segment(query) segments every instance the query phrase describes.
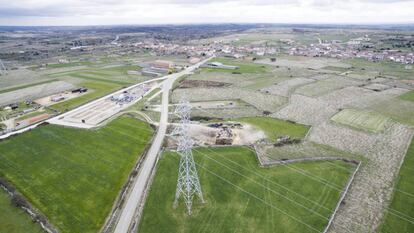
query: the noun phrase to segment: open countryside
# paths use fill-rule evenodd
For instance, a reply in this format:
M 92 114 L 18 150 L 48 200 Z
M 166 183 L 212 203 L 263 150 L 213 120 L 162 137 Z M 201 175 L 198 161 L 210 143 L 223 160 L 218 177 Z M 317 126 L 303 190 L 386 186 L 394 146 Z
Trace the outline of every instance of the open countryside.
M 0 233 L 177 233 L 210 232 L 219 233 L 240 232 L 275 233 L 409 233 L 414 232 L 414 55 L 414 1 L 282 1 L 155 1 L 49 1 L 17 0 L 13 3 L 0 5 L 0 135 Z

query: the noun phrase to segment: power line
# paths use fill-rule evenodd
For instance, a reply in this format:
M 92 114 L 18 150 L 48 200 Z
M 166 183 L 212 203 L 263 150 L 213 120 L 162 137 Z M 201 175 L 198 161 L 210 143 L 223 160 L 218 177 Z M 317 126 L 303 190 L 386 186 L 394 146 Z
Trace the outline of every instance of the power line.
M 312 200 L 303 195 L 292 190 L 274 181 L 267 178 L 259 173 L 245 167 L 223 156 L 220 157 L 236 165 L 241 168 L 249 171 L 269 182 L 278 186 L 288 191 L 297 195 L 304 199 L 313 203 L 318 206 L 330 211 L 331 209 L 328 208 L 315 201 Z M 214 151 L 207 147 L 208 150 L 218 155 L 219 155 L 218 153 Z
M 218 161 L 212 158 L 206 154 L 198 150 L 194 149 L 196 151 L 204 155 L 209 159 L 213 161 L 231 171 L 235 173 L 250 180 L 256 184 L 270 191 L 295 204 L 323 218 L 327 220 L 329 220 L 330 219 L 325 216 L 321 215 L 320 213 L 315 211 L 296 201 L 289 198 L 274 190 L 269 188 L 264 185 L 245 175 L 237 171 Z
M 229 184 L 233 186 L 252 197 L 260 201 L 266 205 L 282 213 L 300 223 L 312 230 L 318 232 L 320 232 L 321 231 L 317 229 L 299 219 L 291 215 L 279 208 L 272 204 L 267 202 L 261 198 L 252 193 L 247 191 L 239 186 L 226 179 L 219 175 L 213 172 L 201 165 L 197 163 L 196 164 L 197 166 L 205 170 L 209 173 L 224 181 Z
M 388 207 L 384 207 L 384 210 L 393 215 L 397 217 L 414 225 L 414 217 L 409 216 L 399 211 Z M 327 185 L 330 185 L 328 181 L 328 184 L 327 184 L 324 182 L 312 177 L 312 176 L 305 174 L 301 173 L 304 175 L 320 183 Z M 303 197 L 304 196 L 297 193 L 293 192 L 299 196 Z M 351 197 L 354 195 L 352 195 L 348 193 L 347 196 Z M 248 149 L 250 150 L 255 153 L 257 153 L 249 148 Z M 366 203 L 367 205 L 372 206 L 371 204 Z M 142 128 L 144 130 L 148 130 L 146 129 Z M 312 201 L 312 202 L 314 201 L 310 200 L 308 201 Z M 209 149 L 210 150 L 212 151 L 213 150 Z M 287 167 L 289 168 L 288 165 Z M 240 164 L 239 166 L 241 166 Z M 408 194 L 407 192 L 406 194 Z M 401 217 L 402 216 L 404 217 Z M 410 220 L 411 219 L 413 220 Z
M 340 187 L 335 184 L 332 184 L 328 181 L 322 178 L 315 176 L 311 174 L 310 174 L 302 169 L 294 167 L 292 167 L 288 164 L 286 163 L 281 166 L 286 166 L 286 167 L 299 173 L 311 179 L 321 183 L 325 184 L 329 187 L 338 191 L 342 191 Z M 248 147 L 247 147 L 249 150 L 255 153 L 257 153 L 257 152 Z M 267 155 L 266 153 L 265 155 Z
M 403 213 L 397 210 L 384 206 L 384 210 L 399 218 L 408 222 L 414 225 L 414 219 L 413 217 L 406 215 Z M 351 194 L 348 193 L 347 196 L 352 197 L 356 197 Z M 413 221 L 409 220 L 407 220 L 407 216 L 408 217 L 412 219 L 413 219 Z M 316 180 L 318 179 L 313 178 L 315 180 L 321 183 L 323 183 L 323 182 Z M 402 215 L 402 216 L 406 216 L 406 218 L 400 216 L 398 214 Z M 307 178 L 312 178 L 312 177 L 307 175 L 305 175 L 309 177 Z M 366 203 L 367 205 L 372 206 L 371 204 Z M 390 211 L 393 211 L 397 213 L 399 213 L 397 214 L 396 214 Z M 249 148 L 253 153 L 254 151 Z M 269 156 L 266 154 L 265 154 L 265 155 Z M 358 198 L 357 196 L 356 198 Z

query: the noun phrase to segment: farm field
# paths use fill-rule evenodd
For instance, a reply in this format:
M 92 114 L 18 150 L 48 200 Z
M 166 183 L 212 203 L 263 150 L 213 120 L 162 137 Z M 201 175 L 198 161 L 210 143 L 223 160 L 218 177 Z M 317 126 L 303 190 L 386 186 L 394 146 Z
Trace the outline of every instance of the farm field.
M 82 83 L 81 82 L 81 86 L 85 87 L 91 90 L 91 92 L 72 99 L 62 102 L 51 105 L 50 108 L 62 112 L 64 112 L 79 106 L 93 100 L 105 95 L 118 89 L 122 89 L 120 88 L 124 87 L 118 84 L 99 81 L 87 81 Z
M 414 91 L 409 91 L 411 92 L 408 92 L 400 96 L 401 99 L 409 101 L 413 101 L 414 103 Z
M 138 79 L 139 75 L 127 75 L 126 70 L 122 70 L 121 67 L 116 67 L 112 69 L 108 68 L 96 68 L 92 69 L 92 68 L 78 70 L 65 72 L 59 72 L 50 74 L 50 77 L 55 78 L 73 78 L 85 80 L 100 81 L 104 81 L 118 84 L 122 85 L 126 85 L 134 83 Z
M 258 92 L 251 91 L 239 88 L 191 88 L 187 89 L 175 89 L 172 95 L 173 102 L 178 102 L 182 97 L 184 95 L 188 97 L 190 102 L 214 101 L 219 100 L 231 100 L 240 99 L 245 102 L 253 106 L 262 111 L 267 111 L 274 112 L 286 102 L 287 98 L 285 97 L 270 95 Z
M 290 67 L 303 68 L 320 69 L 327 66 L 332 66 L 334 67 L 347 68 L 351 66 L 347 64 L 332 58 L 321 58 L 323 57 L 318 58 L 312 57 L 294 56 L 280 55 L 282 56 L 278 56 L 276 61 L 272 63 L 269 59 L 265 59 L 259 60 L 256 63 L 266 64 L 276 66 L 285 66 Z
M 0 105 L 2 106 L 7 104 L 14 103 L 21 101 L 24 101 L 28 99 L 35 99 L 43 96 L 44 95 L 49 95 L 57 93 L 74 88 L 76 86 L 68 82 L 62 81 L 56 81 L 54 82 L 46 83 L 25 88 L 9 92 L 1 93 L 0 96 Z
M 267 117 L 253 117 L 251 118 L 237 118 L 231 120 L 247 123 L 252 125 L 264 131 L 268 139 L 272 140 L 276 140 L 278 138 L 282 136 L 286 136 L 287 135 L 293 138 L 304 138 L 306 135 L 310 127 L 305 125 L 293 123 L 275 118 Z
M 241 73 L 262 73 L 266 72 L 267 68 L 265 65 L 236 61 L 233 59 L 220 58 L 216 58 L 210 61 L 213 62 L 220 62 L 226 65 L 240 66 L 239 67 L 239 69 L 234 70 L 224 69 L 206 68 L 202 68 L 202 70 L 210 72 L 215 72 L 234 73 L 234 72 Z
M 394 120 L 399 122 L 403 124 L 414 126 L 414 102 L 409 101 L 401 100 L 398 98 L 396 98 L 389 100 L 374 104 L 374 105 L 369 108 L 373 110 L 386 116 L 388 116 Z
M 0 90 L 0 94 L 13 91 L 25 88 L 32 87 L 38 85 L 50 83 L 56 81 L 52 79 L 52 80 L 41 81 L 39 82 L 33 83 L 17 86 L 12 87 L 10 88 L 2 89 Z
M 402 232 L 414 232 L 414 226 L 412 223 L 414 219 L 414 209 L 412 208 L 414 205 L 414 185 L 412 181 L 414 176 L 414 172 L 413 168 L 414 164 L 414 141 L 413 139 L 405 157 L 405 159 L 399 173 L 398 180 L 395 186 L 392 201 L 389 207 L 394 210 L 390 211 L 386 211 L 385 216 L 380 229 L 379 232 L 383 233 Z
M 312 97 L 319 96 L 329 93 L 335 90 L 345 87 L 359 84 L 355 81 L 337 76 L 335 77 L 334 75 L 334 77 L 327 79 L 322 80 L 305 85 L 298 88 L 295 92 L 296 93 L 301 94 Z
M 39 225 L 33 223 L 29 215 L 22 210 L 16 207 L 11 204 L 11 199 L 4 190 L 0 189 L 0 232 L 9 233 L 42 233 L 44 232 Z
M 251 105 L 241 100 L 234 100 L 233 105 L 229 106 L 223 107 L 218 106 L 214 108 L 200 108 L 196 107 L 192 109 L 192 113 L 191 114 L 193 119 L 197 119 L 201 120 L 206 119 L 222 119 L 242 117 L 253 117 L 258 116 L 263 114 L 258 109 Z M 225 103 L 225 101 L 207 101 L 203 102 L 192 102 L 195 103 L 201 103 L 205 104 L 214 103 Z
M 48 64 L 47 68 L 59 68 L 72 67 L 81 66 L 90 65 L 93 63 L 85 61 L 83 62 L 74 62 L 64 63 Z
M 385 129 L 385 126 L 389 119 L 389 118 L 377 113 L 369 111 L 364 110 L 352 109 L 345 109 L 340 112 L 336 114 L 331 118 L 334 122 L 345 125 L 350 126 L 355 128 L 369 131 L 377 133 Z
M 23 88 L 30 87 L 35 85 L 42 84 L 53 81 L 49 79 L 48 75 L 43 75 L 29 69 L 25 69 L 21 68 L 22 69 L 14 70 L 10 70 L 7 76 L 3 76 L 0 80 L 0 93 L 16 90 Z
M 257 147 L 262 153 L 266 158 L 267 161 L 283 160 L 290 159 L 296 159 L 318 157 L 335 157 L 355 159 L 360 161 L 365 159 L 361 156 L 357 156 L 348 152 L 342 151 L 326 145 L 323 145 L 307 141 L 297 144 L 286 145 L 279 147 L 264 145 L 263 146 L 259 145 Z
M 201 148 L 194 149 L 194 158 L 196 162 L 205 201 L 204 205 L 199 204 L 199 200 L 195 198 L 193 208 L 193 214 L 188 217 L 182 200 L 177 208 L 173 210 L 173 205 L 179 160 L 179 156 L 173 152 L 166 152 L 162 155 L 154 182 L 151 187 L 138 230 L 142 233 L 173 232 L 255 232 L 275 232 L 275 228 L 280 232 L 321 232 L 327 224 L 330 214 L 334 208 L 354 166 L 350 164 L 337 161 L 334 165 L 324 162 L 310 162 L 264 169 L 258 167 L 255 155 L 252 151 L 244 147 L 227 147 L 215 149 Z M 305 171 L 310 175 L 326 179 L 327 183 L 322 183 L 296 172 L 293 168 Z
M 37 128 L 26 133 L 0 142 L 0 175 L 10 182 L 37 208 L 63 233 L 75 232 L 94 233 L 100 229 L 110 211 L 114 200 L 140 155 L 144 150 L 151 138 L 151 128 L 145 123 L 127 116 L 123 116 L 113 121 L 104 127 L 96 130 L 83 130 L 52 125 L 48 125 Z
M 382 76 L 386 76 L 395 77 L 401 79 L 413 79 L 413 75 L 414 71 L 405 69 L 405 65 L 393 62 L 382 61 L 380 62 L 371 62 L 367 60 L 358 58 L 353 58 L 355 59 L 351 59 L 344 61 L 347 63 L 351 65 L 352 65 L 352 70 L 358 71 L 359 70 L 364 73 L 369 72 L 381 73 Z
M 271 85 L 261 90 L 263 91 L 270 94 L 284 96 L 288 97 L 290 93 L 296 89 L 296 88 L 309 83 L 314 82 L 314 80 L 313 79 L 299 78 L 293 78 L 295 79 L 291 79 L 275 84 L 277 85 Z

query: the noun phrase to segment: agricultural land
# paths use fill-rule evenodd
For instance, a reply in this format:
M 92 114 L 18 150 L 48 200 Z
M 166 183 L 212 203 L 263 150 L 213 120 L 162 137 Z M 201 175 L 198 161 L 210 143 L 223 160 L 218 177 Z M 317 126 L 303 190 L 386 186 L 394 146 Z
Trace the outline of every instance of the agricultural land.
M 374 26 L 317 25 L 216 24 L 210 25 L 177 25 L 81 27 L 0 27 L 0 232 L 15 233 L 111 233 L 274 232 L 375 233 L 414 232 L 414 141 L 414 36 L 412 27 L 402 25 Z
M 122 117 L 95 131 L 88 131 L 80 129 L 75 129 L 52 125 L 42 126 L 23 135 L 0 142 L 0 174 L 16 186 L 19 191 L 44 214 L 62 232 L 95 232 L 99 230 L 111 209 L 112 204 L 129 173 L 151 139 L 151 128 L 145 123 L 130 117 Z

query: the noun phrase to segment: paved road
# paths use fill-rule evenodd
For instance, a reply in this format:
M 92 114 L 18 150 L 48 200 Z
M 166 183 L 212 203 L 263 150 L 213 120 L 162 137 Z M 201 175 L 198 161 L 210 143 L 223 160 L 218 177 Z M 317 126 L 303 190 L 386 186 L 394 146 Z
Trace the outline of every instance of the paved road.
M 163 80 L 168 77 L 166 76 L 162 77 L 153 79 L 138 83 L 120 90 L 114 92 L 99 98 L 95 100 L 67 112 L 54 117 L 47 120 L 44 120 L 47 122 L 51 124 L 56 124 L 69 126 L 73 127 L 84 128 L 92 128 L 90 125 L 75 123 L 66 122 L 62 120 L 65 116 L 72 114 L 74 112 L 90 108 L 99 102 L 110 97 L 110 96 L 115 95 L 122 93 L 127 90 L 134 88 L 142 84 L 148 83 L 150 82 Z M 44 122 L 44 121 L 43 121 L 18 130 L 14 131 L 1 135 L 0 134 L 0 139 L 4 139 L 10 137 L 10 136 L 20 134 L 35 128 Z M 146 94 L 150 92 L 149 90 Z
M 69 121 L 65 118 L 70 118 L 71 115 L 77 114 L 88 111 L 98 105 L 102 102 L 108 99 L 112 96 L 114 96 L 135 88 L 143 84 L 150 83 L 156 81 L 164 80 L 168 77 L 164 76 L 166 77 L 157 78 L 141 82 L 109 94 L 102 97 L 96 100 L 90 102 L 77 108 L 47 120 L 48 123 L 73 127 L 79 128 L 83 128 L 87 129 L 96 127 L 101 125 L 102 122 L 107 119 L 137 102 L 143 98 L 141 96 L 130 103 L 125 104 L 121 107 L 114 108 L 112 112 L 110 112 L 107 116 L 102 118 L 102 119 L 98 124 L 92 123 L 86 123 Z M 159 86 L 155 86 L 146 92 L 142 95 L 145 96 L 158 87 Z
M 199 67 L 203 63 L 211 59 L 211 57 L 201 62 L 188 68 L 184 71 L 166 76 L 166 80 L 162 82 L 162 96 L 161 117 L 157 133 L 149 150 L 138 174 L 132 186 L 132 190 L 125 203 L 124 207 L 121 211 L 120 217 L 116 225 L 114 233 L 127 233 L 134 218 L 135 213 L 139 204 L 140 204 L 153 169 L 156 163 L 157 157 L 166 133 L 168 121 L 169 92 L 172 87 L 174 82 L 181 76 L 189 74 Z

